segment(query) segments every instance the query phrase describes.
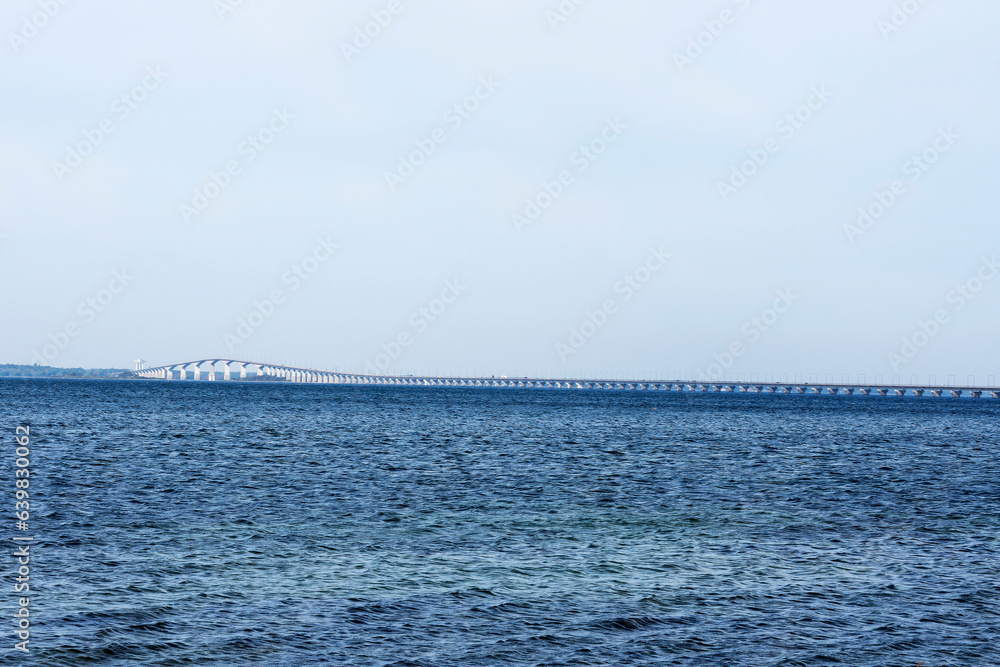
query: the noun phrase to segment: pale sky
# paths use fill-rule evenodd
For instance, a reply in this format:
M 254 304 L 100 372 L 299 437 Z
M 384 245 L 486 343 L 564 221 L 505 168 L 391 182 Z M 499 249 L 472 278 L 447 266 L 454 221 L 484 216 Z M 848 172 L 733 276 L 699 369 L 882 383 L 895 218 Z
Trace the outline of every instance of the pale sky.
M 0 76 L 8 101 L 0 109 L 0 300 L 6 320 L 0 339 L 0 362 L 126 368 L 139 356 L 153 365 L 217 356 L 311 367 L 406 373 L 665 377 L 710 369 L 737 376 L 935 377 L 999 375 L 1000 294 L 997 188 L 1000 6 L 993 2 L 719 0 L 710 2 L 514 0 L 326 3 L 313 0 L 174 0 L 162 3 L 7 0 L 0 11 L 4 39 Z

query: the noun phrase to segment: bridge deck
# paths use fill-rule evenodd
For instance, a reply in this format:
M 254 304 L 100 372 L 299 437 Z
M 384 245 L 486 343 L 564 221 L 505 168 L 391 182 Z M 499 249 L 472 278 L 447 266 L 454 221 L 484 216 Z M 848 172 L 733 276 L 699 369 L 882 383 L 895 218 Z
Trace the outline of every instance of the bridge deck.
M 147 379 L 186 380 L 190 371 L 193 380 L 200 380 L 203 374 L 208 381 L 218 380 L 217 364 L 223 366 L 222 381 L 235 380 L 233 367 L 241 380 L 276 380 L 292 382 L 396 386 L 531 388 L 594 390 L 625 390 L 738 393 L 888 396 L 980 397 L 985 395 L 1000 399 L 1000 387 L 866 383 L 809 383 L 688 380 L 561 379 L 543 378 L 416 376 L 401 376 L 353 373 L 294 367 L 249 361 L 215 358 L 130 371 L 128 376 Z

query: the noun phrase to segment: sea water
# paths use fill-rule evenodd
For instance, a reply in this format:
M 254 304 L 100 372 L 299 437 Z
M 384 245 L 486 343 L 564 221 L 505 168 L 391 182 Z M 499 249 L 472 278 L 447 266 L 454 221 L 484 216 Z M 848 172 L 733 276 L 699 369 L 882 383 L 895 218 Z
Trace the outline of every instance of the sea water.
M 1 663 L 48 665 L 826 665 L 1000 665 L 1000 433 L 1000 401 L 981 399 L 743 395 L 652 392 L 393 387 L 221 382 L 1 380 L 0 417 L 5 443 L 0 497 L 10 554 L 17 536 L 31 536 L 31 653 L 16 650 L 16 557 L 0 560 Z M 14 528 L 15 428 L 30 424 L 30 529 Z

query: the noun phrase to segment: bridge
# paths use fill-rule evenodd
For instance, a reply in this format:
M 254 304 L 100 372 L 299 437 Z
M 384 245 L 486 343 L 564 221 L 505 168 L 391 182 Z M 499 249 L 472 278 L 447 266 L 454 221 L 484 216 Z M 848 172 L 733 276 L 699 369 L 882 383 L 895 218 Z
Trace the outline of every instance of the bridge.
M 261 362 L 216 358 L 198 360 L 149 368 L 137 359 L 136 370 L 125 372 L 122 377 L 171 380 L 198 380 L 220 381 L 219 365 L 222 381 L 271 381 L 386 386 L 464 387 L 656 391 L 779 394 L 843 395 L 876 396 L 990 397 L 1000 399 L 1000 387 L 883 384 L 757 382 L 700 380 L 696 381 L 548 379 L 544 378 L 472 377 L 423 377 L 363 374 L 303 368 Z

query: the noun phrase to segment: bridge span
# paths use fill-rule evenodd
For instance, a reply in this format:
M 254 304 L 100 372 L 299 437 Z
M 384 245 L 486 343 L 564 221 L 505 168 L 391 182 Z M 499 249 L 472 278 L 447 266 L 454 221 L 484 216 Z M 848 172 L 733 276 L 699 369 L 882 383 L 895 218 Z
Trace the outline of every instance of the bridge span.
M 363 374 L 295 367 L 261 362 L 216 358 L 198 360 L 148 368 L 139 363 L 137 369 L 126 373 L 126 377 L 169 380 L 189 380 L 226 381 L 272 380 L 300 383 L 319 383 L 388 386 L 471 387 L 569 389 L 741 393 L 883 396 L 1000 398 L 1000 387 L 881 384 L 859 384 L 719 381 L 606 380 L 488 377 L 424 377 Z

